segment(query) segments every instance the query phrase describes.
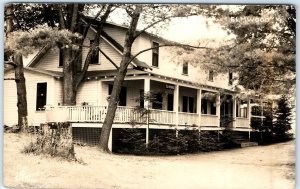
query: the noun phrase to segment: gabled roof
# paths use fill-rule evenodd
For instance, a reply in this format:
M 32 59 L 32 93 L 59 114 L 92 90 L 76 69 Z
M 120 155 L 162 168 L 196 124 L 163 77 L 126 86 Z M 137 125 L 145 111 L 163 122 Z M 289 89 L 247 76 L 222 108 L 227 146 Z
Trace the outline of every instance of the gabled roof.
M 101 32 L 101 36 L 103 37 L 110 43 L 121 53 L 123 52 L 124 48 L 124 47 L 109 35 L 103 30 Z M 152 69 L 149 65 L 144 62 L 140 61 L 138 58 L 134 58 L 132 62 L 130 63 L 135 67 L 136 67 L 141 70 L 145 68 L 152 70 Z M 87 16 L 83 16 L 84 18 L 82 19 L 86 22 L 87 22 L 91 23 L 91 27 L 96 31 L 97 25 L 99 25 L 99 21 Z M 116 26 L 119 28 L 126 29 L 126 27 L 118 26 L 119 25 L 114 25 L 110 23 L 105 23 L 105 25 Z
M 29 63 L 27 66 L 28 67 L 34 67 L 42 58 L 51 48 L 51 46 L 49 45 L 44 46 L 40 51 L 39 49 L 39 51 L 36 55 Z
M 105 38 L 112 44 L 121 52 L 123 52 L 124 48 L 124 47 L 115 40 L 104 31 L 101 32 L 103 37 Z M 143 62 L 136 58 L 135 57 L 131 63 L 132 64 L 136 67 L 141 68 L 141 69 L 146 68 L 152 70 L 152 68 L 144 62 Z
M 169 40 L 159 36 L 152 33 L 150 33 L 146 31 L 145 31 L 142 33 L 150 37 L 165 43 L 179 45 L 179 46 L 182 45 L 181 43 Z M 92 25 L 93 27 L 97 27 L 95 26 L 99 25 L 100 21 L 98 20 L 96 20 L 92 17 L 84 15 L 81 16 L 83 16 L 85 20 L 89 21 Z M 118 24 L 111 22 L 106 22 L 105 25 L 110 26 L 111 26 L 122 29 L 129 29 L 126 26 Z M 139 31 L 141 30 L 137 30 L 137 32 Z
M 55 77 L 62 77 L 63 75 L 63 73 L 62 72 L 54 71 L 45 70 L 34 68 L 28 67 L 26 67 L 23 69 L 36 72 L 47 75 Z
M 28 67 L 34 67 L 42 58 L 51 48 L 51 46 L 47 45 L 42 48 L 30 62 L 27 66 Z M 122 53 L 124 49 L 122 45 L 120 44 L 115 40 L 108 34 L 104 31 L 101 32 L 101 37 L 106 39 L 109 43 L 110 44 L 114 46 L 119 52 L 120 54 Z M 144 62 L 143 62 L 136 58 L 134 58 L 134 59 L 131 63 L 133 66 L 139 70 L 148 69 L 152 70 L 152 68 Z M 94 27 L 96 26 L 91 26 Z

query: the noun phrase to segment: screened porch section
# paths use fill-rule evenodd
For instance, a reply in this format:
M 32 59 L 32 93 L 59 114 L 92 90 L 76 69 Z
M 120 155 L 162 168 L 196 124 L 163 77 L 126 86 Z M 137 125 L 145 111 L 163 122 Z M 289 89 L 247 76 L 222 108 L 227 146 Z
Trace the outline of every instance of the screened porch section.
M 144 124 L 149 123 L 153 125 L 164 125 L 181 127 L 192 126 L 219 127 L 219 116 L 220 109 L 218 101 L 219 97 L 218 93 L 209 92 L 201 89 L 193 88 L 173 82 L 168 83 L 158 78 L 147 77 L 142 79 L 138 78 L 124 81 L 119 98 L 118 107 L 115 114 L 114 123 L 123 124 Z M 98 106 L 91 103 L 80 104 L 82 106 L 66 106 L 67 121 L 79 123 L 103 123 L 106 116 L 111 93 L 113 89 L 113 81 L 102 81 L 101 86 L 103 92 L 101 92 L 101 99 Z M 141 113 L 143 109 L 150 112 L 146 114 Z

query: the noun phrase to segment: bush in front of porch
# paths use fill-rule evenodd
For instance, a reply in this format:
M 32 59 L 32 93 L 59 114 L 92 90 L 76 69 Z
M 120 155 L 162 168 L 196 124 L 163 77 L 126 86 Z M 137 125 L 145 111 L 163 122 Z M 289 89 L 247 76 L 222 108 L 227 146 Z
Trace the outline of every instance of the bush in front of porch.
M 118 153 L 126 154 L 145 155 L 172 155 L 192 153 L 203 152 L 215 151 L 222 150 L 228 147 L 227 143 L 221 139 L 219 139 L 216 132 L 205 131 L 201 131 L 201 133 L 197 130 L 184 130 L 178 131 L 178 135 L 176 137 L 176 130 L 150 129 L 149 143 L 146 147 L 145 140 L 145 131 L 142 129 L 122 129 L 121 133 L 119 136 L 118 148 L 113 152 Z

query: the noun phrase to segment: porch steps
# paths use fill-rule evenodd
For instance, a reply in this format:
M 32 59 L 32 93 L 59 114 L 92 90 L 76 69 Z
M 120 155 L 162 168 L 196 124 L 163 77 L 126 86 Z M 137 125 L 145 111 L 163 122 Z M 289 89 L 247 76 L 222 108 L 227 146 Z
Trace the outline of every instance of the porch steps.
M 258 143 L 256 142 L 243 142 L 239 145 L 241 145 L 241 148 L 247 147 L 258 146 Z
M 248 133 L 232 131 L 227 131 L 227 135 L 228 133 L 229 135 L 228 139 L 236 145 L 236 147 L 241 147 L 241 148 L 254 146 L 258 146 L 258 144 L 259 143 L 250 141 L 247 135 L 248 135 Z

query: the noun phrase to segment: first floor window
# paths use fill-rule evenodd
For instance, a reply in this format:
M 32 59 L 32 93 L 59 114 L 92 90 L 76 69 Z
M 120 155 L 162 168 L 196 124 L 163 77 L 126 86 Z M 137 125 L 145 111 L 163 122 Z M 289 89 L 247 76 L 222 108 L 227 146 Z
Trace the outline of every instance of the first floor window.
M 36 110 L 39 111 L 45 110 L 46 101 L 47 97 L 46 98 L 47 94 L 47 84 L 46 82 L 44 83 L 37 83 L 37 91 L 36 106 Z
M 140 89 L 140 107 L 143 108 L 144 108 L 144 104 L 145 96 L 143 88 L 141 91 Z
M 168 99 L 166 100 L 168 100 L 167 109 L 169 111 L 173 111 L 174 107 L 173 109 L 174 97 L 174 95 L 169 93 L 168 95 Z
M 183 106 L 182 107 L 182 112 L 184 112 L 195 113 L 194 104 L 194 97 L 183 96 L 182 101 L 183 105 L 182 103 Z
M 121 106 L 126 106 L 127 90 L 127 88 L 126 87 L 122 87 L 120 92 L 118 105 Z M 111 95 L 113 87 L 113 85 L 109 85 L 109 91 L 108 89 L 109 95 Z
M 162 105 L 163 99 L 162 93 L 156 93 L 154 96 L 155 99 L 154 100 L 152 104 L 153 109 L 162 109 Z
M 206 99 L 202 99 L 201 102 L 201 113 L 203 114 L 207 114 L 207 100 Z
M 216 103 L 214 102 L 210 102 L 211 107 L 211 111 L 210 114 L 212 115 L 216 115 Z

